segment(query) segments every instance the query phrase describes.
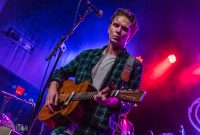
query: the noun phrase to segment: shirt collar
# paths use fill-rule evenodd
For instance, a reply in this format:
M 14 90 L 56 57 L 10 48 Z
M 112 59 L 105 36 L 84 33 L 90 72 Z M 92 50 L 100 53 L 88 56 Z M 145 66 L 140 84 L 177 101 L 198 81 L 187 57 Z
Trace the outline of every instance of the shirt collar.
M 129 53 L 128 53 L 126 48 L 123 48 L 121 52 L 116 56 L 118 57 L 122 57 L 127 58 L 129 55 Z M 102 47 L 101 52 L 102 54 L 103 52 L 108 46 L 109 45 L 107 45 L 106 45 Z

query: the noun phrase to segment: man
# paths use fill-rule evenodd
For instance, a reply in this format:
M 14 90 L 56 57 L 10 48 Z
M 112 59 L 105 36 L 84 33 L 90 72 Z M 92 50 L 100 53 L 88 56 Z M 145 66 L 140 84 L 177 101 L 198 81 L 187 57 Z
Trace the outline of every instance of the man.
M 57 105 L 58 99 L 58 94 L 57 90 L 64 80 L 71 76 L 75 76 L 75 81 L 77 84 L 87 80 L 97 89 L 98 93 L 94 97 L 94 104 L 90 106 L 85 117 L 81 121 L 79 127 L 75 130 L 74 135 L 100 135 L 113 134 L 114 131 L 119 120 L 119 115 L 127 112 L 133 107 L 132 103 L 122 101 L 115 97 L 109 97 L 107 96 L 110 90 L 117 89 L 133 89 L 139 88 L 140 80 L 141 80 L 142 66 L 140 62 L 136 58 L 131 66 L 131 69 L 129 75 L 123 74 L 125 67 L 129 58 L 134 58 L 128 54 L 125 48 L 127 43 L 132 39 L 138 29 L 136 20 L 133 14 L 127 9 L 118 9 L 112 17 L 109 25 L 108 30 L 109 38 L 108 45 L 100 49 L 93 49 L 84 51 L 78 55 L 75 59 L 65 66 L 59 69 L 53 74 L 52 78 L 46 99 L 46 106 L 53 112 L 53 106 Z M 67 128 L 65 127 L 58 127 L 52 131 L 52 135 L 56 135 L 69 134 L 66 132 Z

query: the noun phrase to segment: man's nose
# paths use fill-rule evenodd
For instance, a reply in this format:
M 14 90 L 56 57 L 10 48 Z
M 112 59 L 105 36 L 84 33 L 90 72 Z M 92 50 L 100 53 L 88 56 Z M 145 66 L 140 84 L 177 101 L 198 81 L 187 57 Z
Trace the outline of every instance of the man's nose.
M 117 33 L 121 33 L 121 29 L 122 31 L 121 27 L 118 27 L 116 31 Z

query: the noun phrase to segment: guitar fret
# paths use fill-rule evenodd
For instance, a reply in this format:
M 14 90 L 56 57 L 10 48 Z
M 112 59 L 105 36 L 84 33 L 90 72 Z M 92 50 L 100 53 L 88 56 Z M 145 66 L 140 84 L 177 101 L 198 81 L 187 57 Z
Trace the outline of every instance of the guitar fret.
M 88 95 L 88 99 L 91 99 L 91 92 L 89 92 Z
M 89 94 L 87 93 L 84 94 L 86 95 L 85 98 L 87 101 L 89 98 Z
M 88 96 L 88 93 L 85 93 L 85 98 L 83 99 L 87 100 Z
M 87 93 L 86 96 L 86 100 L 90 99 L 89 98 L 89 93 Z
M 92 99 L 95 93 L 96 92 L 91 92 L 90 97 Z
M 91 99 L 93 99 L 94 95 L 98 92 L 92 92 L 91 95 Z
M 88 97 L 88 99 L 92 99 L 93 92 L 89 92 Z
M 85 98 L 83 99 L 87 100 L 88 94 L 89 93 L 85 93 Z

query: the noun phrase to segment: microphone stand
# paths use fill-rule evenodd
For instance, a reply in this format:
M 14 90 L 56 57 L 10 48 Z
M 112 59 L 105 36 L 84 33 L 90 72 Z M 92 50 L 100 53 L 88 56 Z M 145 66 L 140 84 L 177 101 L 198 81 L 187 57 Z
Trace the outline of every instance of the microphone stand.
M 61 38 L 55 46 L 53 50 L 51 52 L 46 58 L 47 61 L 51 60 L 52 56 L 54 56 L 59 49 L 58 57 L 57 57 L 52 69 L 49 76 L 47 81 L 39 96 L 34 109 L 29 122 L 29 126 L 28 130 L 27 135 L 31 135 L 31 130 L 34 124 L 34 123 L 37 119 L 36 115 L 37 115 L 40 108 L 43 97 L 45 93 L 45 91 L 47 88 L 49 84 L 49 82 L 54 71 L 64 50 L 66 49 L 66 46 L 62 46 L 65 41 L 70 37 L 68 36 L 71 36 L 75 30 L 83 20 L 84 20 L 91 10 L 89 7 L 84 14 L 85 15 L 82 15 L 72 29 L 65 35 L 61 37 Z

